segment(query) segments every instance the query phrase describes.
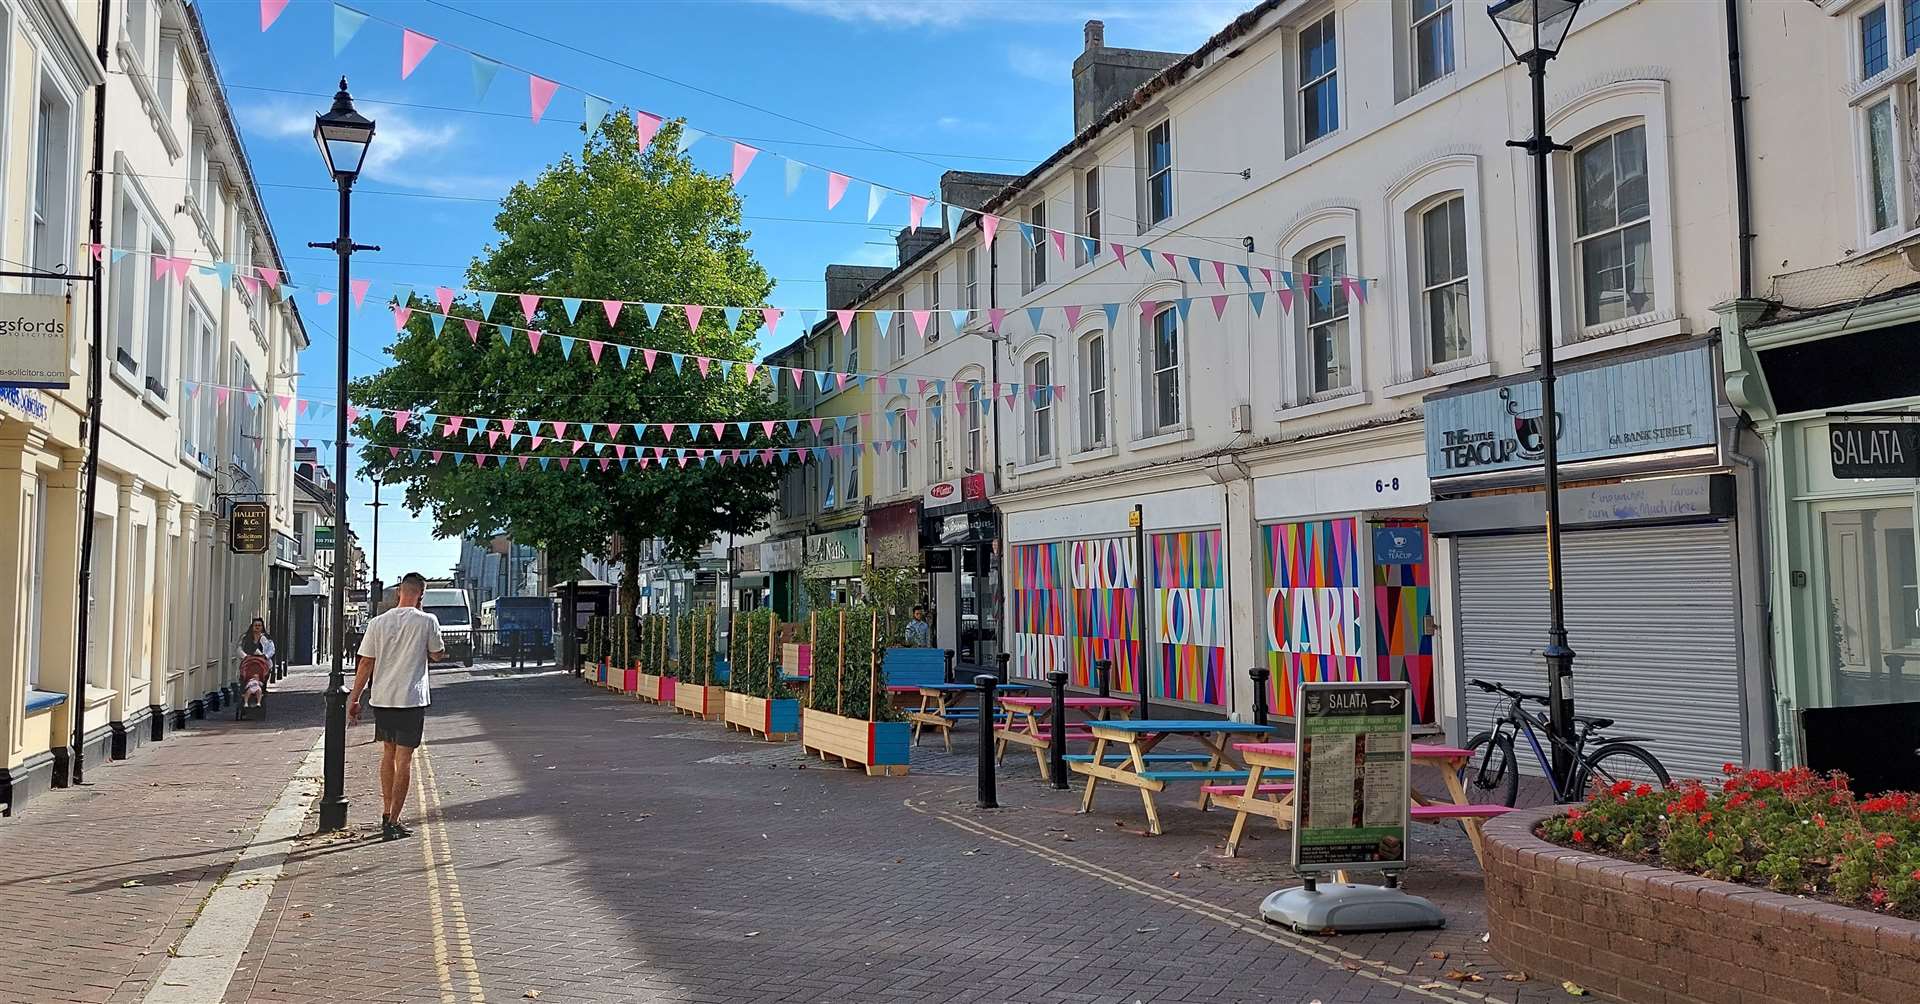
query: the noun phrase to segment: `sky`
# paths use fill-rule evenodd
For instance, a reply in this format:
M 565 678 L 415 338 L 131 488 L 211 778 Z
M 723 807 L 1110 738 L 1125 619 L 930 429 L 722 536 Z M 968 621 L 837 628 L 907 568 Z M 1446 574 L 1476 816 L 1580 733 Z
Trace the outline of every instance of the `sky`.
M 1082 47 L 1082 22 L 1102 18 L 1111 47 L 1189 51 L 1251 4 L 1250 0 L 588 0 L 353 0 L 352 6 L 371 15 L 337 57 L 333 50 L 334 5 L 326 0 L 292 0 L 268 33 L 260 32 L 258 0 L 199 0 L 222 78 L 292 281 L 305 288 L 336 285 L 332 253 L 305 247 L 335 237 L 337 198 L 311 138 L 314 115 L 327 108 L 340 75 L 346 74 L 359 111 L 376 121 L 376 135 L 354 197 L 354 240 L 383 248 L 354 256 L 354 277 L 374 280 L 374 292 L 351 320 L 349 369 L 356 378 L 382 369 L 394 331 L 381 283 L 462 287 L 466 267 L 490 243 L 499 196 L 581 144 L 582 91 L 608 98 L 616 109 L 637 107 L 829 169 L 910 191 L 933 192 L 944 169 L 1023 173 L 1072 137 L 1071 63 Z M 762 159 L 740 185 L 752 250 L 776 282 L 773 304 L 818 304 L 828 263 L 894 265 L 893 232 L 906 224 L 904 201 L 896 198 L 868 225 L 863 189 L 856 185 L 833 213 L 825 209 L 823 175 L 810 174 L 789 198 L 779 160 Z M 435 539 L 429 518 L 391 504 L 382 510 L 378 576 L 389 583 L 407 570 L 446 575 L 457 555 L 457 541 Z M 310 299 L 299 304 L 312 345 L 300 358 L 300 396 L 331 401 L 337 390 L 336 308 L 315 309 Z M 350 483 L 349 518 L 364 547 L 371 535 L 371 483 L 355 477 Z M 400 24 L 441 41 L 403 82 Z M 529 121 L 528 76 L 518 66 L 563 85 L 538 126 Z M 709 140 L 692 148 L 694 163 L 718 174 L 730 170 L 730 143 Z M 505 63 L 482 100 L 475 97 L 471 58 L 462 49 Z M 334 437 L 331 411 L 303 419 L 296 434 L 313 442 Z

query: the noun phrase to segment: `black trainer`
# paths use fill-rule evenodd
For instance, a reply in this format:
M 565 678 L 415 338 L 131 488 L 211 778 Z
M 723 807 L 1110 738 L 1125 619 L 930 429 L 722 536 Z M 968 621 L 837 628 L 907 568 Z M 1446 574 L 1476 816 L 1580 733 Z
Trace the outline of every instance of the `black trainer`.
M 411 830 L 396 820 L 389 820 L 386 825 L 395 835 L 394 839 L 410 838 L 413 834 Z

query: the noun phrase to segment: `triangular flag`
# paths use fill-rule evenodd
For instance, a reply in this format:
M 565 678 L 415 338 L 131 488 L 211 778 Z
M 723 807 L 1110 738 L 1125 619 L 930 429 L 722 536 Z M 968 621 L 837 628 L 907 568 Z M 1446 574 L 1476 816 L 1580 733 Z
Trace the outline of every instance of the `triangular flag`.
M 1248 300 L 1256 316 L 1260 315 L 1264 304 L 1265 295 L 1265 291 L 1256 291 L 1248 294 Z M 1290 295 L 1281 290 L 1281 294 L 1283 298 Z
M 560 297 L 570 324 L 575 322 L 582 303 L 581 298 L 569 297 Z
M 844 195 L 849 183 L 849 177 L 829 170 L 828 175 L 826 202 L 827 210 L 833 210 Z
M 636 131 L 637 151 L 644 153 L 657 132 L 663 121 L 661 117 L 644 111 L 635 111 L 633 114 Z
M 773 336 L 783 312 L 779 307 L 762 307 L 760 311 L 763 321 L 763 325 L 765 332 L 769 337 Z
M 1153 267 L 1153 259 L 1151 249 L 1143 245 L 1136 249 L 1143 261 L 1151 271 Z
M 1216 260 L 1212 262 L 1216 276 L 1216 283 L 1222 286 L 1225 286 L 1225 277 L 1226 263 L 1221 261 Z
M 698 142 L 706 136 L 705 132 L 686 126 L 683 122 L 675 151 L 676 156 L 683 156 Z
M 615 326 L 624 304 L 619 300 L 602 300 L 604 314 L 610 328 Z
M 727 330 L 732 331 L 737 329 L 740 318 L 742 314 L 742 308 L 729 306 L 721 308 L 726 321 Z
M 261 32 L 267 31 L 277 19 L 287 6 L 288 0 L 261 0 L 260 7 Z
M 584 118 L 589 135 L 597 133 L 610 107 L 610 103 L 608 99 L 589 93 L 583 95 L 583 110 Z
M 916 309 L 909 312 L 915 326 L 917 336 L 924 339 L 928 322 L 932 311 L 923 309 Z
M 530 323 L 539 306 L 540 296 L 532 294 L 522 293 L 517 297 L 522 308 L 524 318 Z
M 1069 330 L 1076 328 L 1083 309 L 1082 305 L 1064 305 L 1062 309 L 1064 314 L 1067 326 Z
M 615 348 L 618 361 L 623 368 L 628 364 L 632 349 L 629 345 L 616 345 Z
M 477 319 L 465 318 L 463 322 L 470 336 L 470 343 L 477 344 L 480 323 Z
M 1030 247 L 1038 243 L 1038 232 L 1031 224 L 1024 222 L 1019 222 L 1018 226 L 1024 242 Z
M 436 44 L 437 40 L 403 27 L 403 47 L 401 69 L 401 76 L 403 80 L 407 79 Z
M 1187 326 L 1191 305 L 1191 298 L 1184 297 L 1175 300 L 1175 307 L 1179 318 L 1180 324 L 1183 329 Z
M 367 15 L 336 3 L 333 8 L 333 54 L 338 58 L 367 19 Z
M 909 227 L 916 230 L 920 228 L 924 213 L 930 201 L 928 198 L 916 195 L 909 195 Z
M 1252 289 L 1251 275 L 1249 266 L 1242 264 L 1235 266 L 1248 289 Z
M 454 296 L 454 291 L 446 287 L 436 287 L 434 292 L 435 302 L 439 305 L 441 314 L 449 313 Z
M 396 333 L 404 331 L 407 325 L 411 312 L 410 308 L 402 306 L 397 306 L 393 309 L 394 323 Z
M 950 239 L 956 239 L 958 230 L 964 218 L 965 210 L 957 206 L 948 205 L 945 209 L 946 221 Z
M 1026 308 L 1026 313 L 1029 319 L 1031 327 L 1035 332 L 1039 331 L 1043 320 L 1045 308 L 1040 306 Z
M 1055 247 L 1056 256 L 1064 262 L 1066 258 L 1066 232 L 1059 230 L 1050 230 L 1049 234 Z
M 1121 266 L 1124 271 L 1127 258 L 1126 249 L 1120 244 L 1116 242 L 1110 244 L 1111 249 L 1115 259 Z
M 512 337 L 515 329 L 511 326 L 505 325 L 495 325 L 504 344 L 510 347 L 512 343 Z
M 831 311 L 838 321 L 843 333 L 849 337 L 855 337 L 855 311 L 848 309 L 836 309 Z
M 785 194 L 790 197 L 795 193 L 807 166 L 799 161 L 788 158 L 785 162 Z
M 748 169 L 759 149 L 737 141 L 733 144 L 731 181 L 737 186 Z
M 883 337 L 889 331 L 894 311 L 888 310 L 874 310 L 873 315 L 875 322 L 876 333 Z
M 655 364 L 657 356 L 657 350 L 649 348 L 642 348 L 643 363 L 646 370 L 651 371 Z
M 958 331 L 962 330 L 969 319 L 972 312 L 969 309 L 961 308 L 948 311 L 952 319 L 955 330 Z
M 1090 237 L 1081 237 L 1080 240 L 1082 244 L 1083 253 L 1088 262 L 1092 262 L 1098 258 L 1100 244 L 1097 239 Z
M 889 191 L 877 185 L 869 184 L 869 198 L 867 216 L 868 223 L 874 219 L 880 207 L 887 197 Z
M 1210 301 L 1214 309 L 1216 315 L 1216 319 L 1222 319 L 1225 307 L 1229 298 L 1227 295 L 1222 294 L 1210 297 Z
M 1200 259 L 1189 255 L 1187 259 L 1190 270 L 1194 276 L 1196 282 L 1203 282 Z
M 539 344 L 543 333 L 539 331 L 528 329 L 527 336 L 530 347 L 530 352 L 537 354 L 539 350 Z
M 1169 252 L 1161 252 L 1161 255 L 1169 270 L 1177 272 L 1177 263 L 1176 256 Z
M 470 53 L 471 60 L 470 65 L 475 101 L 483 100 L 502 64 L 486 57 Z
M 689 331 L 697 331 L 704 311 L 704 306 L 695 304 L 681 304 Z
M 1005 308 L 989 308 L 987 312 L 989 319 L 989 324 L 990 328 L 994 333 L 998 333 L 1006 312 Z
M 357 310 L 362 306 L 370 288 L 370 280 L 360 279 L 351 279 L 349 284 L 354 306 Z
M 1350 276 L 1342 276 L 1341 281 L 1348 296 L 1359 303 L 1364 304 L 1366 299 L 1366 284 L 1365 280 Z
M 216 262 L 213 267 L 222 288 L 227 289 L 231 288 L 234 276 L 235 266 L 228 262 Z
M 575 340 L 573 337 L 563 335 L 558 337 L 563 353 L 563 358 L 570 358 L 571 353 Z
M 655 303 L 643 303 L 639 304 L 650 328 L 658 328 L 660 315 L 663 305 Z
M 703 378 L 709 376 L 710 367 L 712 360 L 706 356 L 695 356 L 696 365 L 700 373 Z
M 531 74 L 529 78 L 530 92 L 530 112 L 533 123 L 538 124 L 559 86 L 556 82 Z
M 979 223 L 983 236 L 983 241 L 986 245 L 991 246 L 1000 221 L 998 217 L 988 214 L 981 214 Z

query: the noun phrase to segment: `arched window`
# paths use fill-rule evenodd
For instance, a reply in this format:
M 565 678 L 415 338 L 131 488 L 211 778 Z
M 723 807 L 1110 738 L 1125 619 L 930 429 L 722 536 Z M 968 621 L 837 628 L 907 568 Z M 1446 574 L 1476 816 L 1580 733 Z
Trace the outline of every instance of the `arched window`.
M 1042 353 L 1030 358 L 1025 366 L 1026 384 L 1023 391 L 1027 406 L 1027 461 L 1033 463 L 1048 460 L 1054 456 L 1053 429 L 1052 371 L 1050 354 Z
M 1419 312 L 1417 321 L 1422 327 L 1422 344 L 1429 367 L 1441 366 L 1467 357 L 1474 352 L 1470 316 L 1470 276 L 1466 218 L 1466 201 L 1460 193 L 1450 193 L 1416 211 L 1418 240 L 1414 248 L 1418 257 Z
M 966 394 L 967 405 L 966 412 L 967 443 L 966 448 L 966 469 L 968 473 L 982 472 L 984 459 L 983 445 L 986 401 L 984 402 L 981 382 L 977 379 L 967 383 Z
M 1077 379 L 1080 385 L 1080 446 L 1083 452 L 1109 444 L 1110 405 L 1109 384 L 1109 362 L 1106 331 L 1093 331 L 1081 338 Z
M 1347 248 L 1343 241 L 1310 251 L 1305 258 L 1304 271 L 1316 278 L 1313 288 L 1302 292 L 1306 310 L 1302 311 L 1305 327 L 1303 346 L 1305 389 L 1310 396 L 1339 392 L 1351 388 L 1353 380 L 1351 334 L 1349 327 L 1350 304 L 1347 290 L 1341 278 L 1347 274 Z
M 1653 312 L 1656 308 L 1652 279 L 1653 255 L 1645 123 L 1635 121 L 1591 140 L 1573 151 L 1573 201 L 1574 262 L 1581 325 L 1595 326 Z
M 1176 309 L 1170 304 L 1162 307 L 1144 322 L 1142 334 L 1143 416 L 1143 435 L 1151 436 L 1171 431 L 1181 426 L 1184 415 L 1181 382 L 1182 350 L 1181 342 L 1182 334 Z
M 945 430 L 944 413 L 945 402 L 941 395 L 932 395 L 926 399 L 925 408 L 928 466 L 928 481 L 932 482 L 946 480 Z

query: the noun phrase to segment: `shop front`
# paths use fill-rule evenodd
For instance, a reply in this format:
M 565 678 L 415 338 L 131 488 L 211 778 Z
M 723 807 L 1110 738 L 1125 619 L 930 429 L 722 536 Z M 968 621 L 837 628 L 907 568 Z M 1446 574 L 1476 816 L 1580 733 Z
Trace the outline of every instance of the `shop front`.
M 1433 727 L 1437 721 L 1430 535 L 1427 522 L 1429 487 L 1415 423 L 1400 429 L 1376 431 L 1363 447 L 1340 451 L 1328 464 L 1253 477 L 1254 581 L 1260 600 L 1256 646 L 1269 672 L 1267 702 L 1274 717 L 1291 718 L 1301 682 L 1394 680 L 1409 682 L 1415 728 Z
M 988 496 L 984 474 L 971 474 L 929 486 L 921 501 L 916 544 L 923 551 L 937 647 L 954 650 L 958 663 L 983 667 L 995 667 L 1001 647 L 999 520 Z
M 759 544 L 759 568 L 768 580 L 768 603 L 782 620 L 792 621 L 804 615 L 804 593 L 800 586 L 801 569 L 805 561 L 805 541 L 800 535 L 765 541 Z
M 1723 308 L 1728 393 L 1751 420 L 1766 449 L 1772 579 L 1774 664 L 1780 755 L 1785 762 L 1880 776 L 1890 785 L 1920 785 L 1920 758 L 1913 753 L 1920 728 L 1920 561 L 1916 553 L 1915 509 L 1920 500 L 1920 324 L 1920 295 L 1903 295 L 1768 323 L 1753 323 L 1756 304 Z
M 1723 763 L 1765 760 L 1771 735 L 1761 630 L 1760 573 L 1748 465 L 1721 442 L 1719 367 L 1712 342 L 1693 340 L 1660 350 L 1569 367 L 1558 376 L 1557 428 L 1561 473 L 1562 598 L 1573 661 L 1574 697 L 1578 713 L 1615 719 L 1614 733 L 1639 735 L 1676 777 L 1715 775 Z M 1455 742 L 1487 727 L 1502 708 L 1499 700 L 1465 685 L 1473 677 L 1544 695 L 1548 604 L 1542 455 L 1548 427 L 1534 374 L 1437 394 L 1426 400 L 1426 464 L 1435 499 L 1428 514 L 1436 542 L 1440 632 L 1453 673 L 1440 717 Z
M 730 567 L 728 605 L 739 611 L 750 611 L 766 606 L 770 601 L 769 575 L 761 569 L 761 558 L 764 545 L 760 541 L 749 544 L 732 546 L 729 555 Z
M 861 528 L 855 527 L 807 535 L 804 539 L 804 563 L 802 567 L 804 607 L 797 611 L 793 619 L 803 619 L 806 611 L 818 607 L 860 602 L 862 597 L 861 578 L 864 562 L 864 534 Z

